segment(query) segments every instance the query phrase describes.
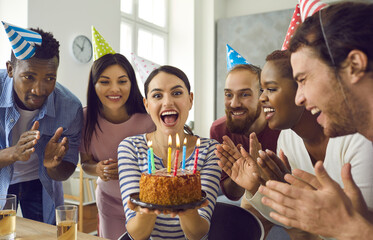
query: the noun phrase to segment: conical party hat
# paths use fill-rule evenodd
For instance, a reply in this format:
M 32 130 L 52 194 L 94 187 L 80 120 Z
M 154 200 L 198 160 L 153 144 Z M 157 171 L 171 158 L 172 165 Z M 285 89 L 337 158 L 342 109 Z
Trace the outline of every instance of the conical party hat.
M 133 62 L 134 62 L 137 69 L 140 75 L 140 77 L 143 83 L 145 83 L 145 82 L 152 71 L 160 67 L 161 66 L 148 60 L 138 56 L 133 53 L 131 53 Z
M 324 3 L 317 0 L 299 0 L 300 10 L 302 22 L 308 17 L 313 15 L 313 14 L 317 12 L 321 9 L 329 5 Z
M 227 70 L 230 71 L 235 65 L 240 64 L 251 64 L 237 52 L 231 47 L 227 44 L 226 46 L 227 54 Z
M 24 60 L 31 58 L 35 53 L 35 44 L 40 45 L 41 45 L 42 41 L 42 38 L 40 34 L 34 31 L 33 31 L 19 27 L 2 21 L 2 23 L 8 36 L 10 42 L 15 56 L 17 59 Z
M 293 14 L 293 16 L 289 25 L 289 27 L 281 50 L 285 50 L 288 49 L 290 40 L 293 36 L 297 28 L 300 24 L 301 22 L 300 9 L 299 4 L 297 4 Z
M 107 54 L 114 54 L 116 53 L 112 48 L 100 34 L 95 28 L 96 27 L 92 26 L 92 33 L 93 51 L 93 61 L 94 61 Z

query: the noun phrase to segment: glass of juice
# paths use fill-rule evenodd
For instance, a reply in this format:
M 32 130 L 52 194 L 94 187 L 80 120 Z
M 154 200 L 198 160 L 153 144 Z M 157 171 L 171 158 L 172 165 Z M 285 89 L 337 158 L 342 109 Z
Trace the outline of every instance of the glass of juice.
M 57 239 L 60 240 L 77 240 L 77 227 L 78 211 L 78 207 L 74 205 L 61 205 L 56 208 L 56 215 L 57 235 Z
M 0 240 L 4 240 L 15 239 L 16 233 L 15 234 L 16 224 L 16 208 L 17 204 L 16 195 L 12 194 L 9 194 L 5 195 L 0 195 Z

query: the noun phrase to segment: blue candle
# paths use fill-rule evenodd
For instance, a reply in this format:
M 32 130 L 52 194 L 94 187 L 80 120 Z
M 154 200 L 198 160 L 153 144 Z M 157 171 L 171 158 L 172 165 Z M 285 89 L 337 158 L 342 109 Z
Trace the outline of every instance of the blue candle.
M 183 150 L 182 165 L 182 169 L 185 170 L 186 155 L 186 150 L 187 138 L 184 138 Z

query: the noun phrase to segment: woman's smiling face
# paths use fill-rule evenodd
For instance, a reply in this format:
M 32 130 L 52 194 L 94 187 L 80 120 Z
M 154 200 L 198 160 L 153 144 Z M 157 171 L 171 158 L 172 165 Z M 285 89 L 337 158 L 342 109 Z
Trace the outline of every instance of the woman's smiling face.
M 183 130 L 184 125 L 189 115 L 189 111 L 192 107 L 193 98 L 193 94 L 189 93 L 183 81 L 176 76 L 165 72 L 160 72 L 153 78 L 149 84 L 147 98 L 144 102 L 146 108 L 157 128 L 157 130 L 163 131 L 167 135 L 173 135 Z
M 297 89 L 296 82 L 292 79 L 285 77 L 283 77 L 278 64 L 276 66 L 276 60 L 271 61 L 267 61 L 262 69 L 261 78 L 261 85 L 263 92 L 260 98 L 270 129 L 285 129 L 292 128 L 299 120 L 304 110 L 304 107 L 300 107 L 295 104 L 295 97 Z
M 131 82 L 125 69 L 120 66 L 121 65 L 115 64 L 117 65 L 112 65 L 106 68 L 99 77 L 95 85 L 96 93 L 99 99 L 102 104 L 104 109 L 106 108 L 115 111 L 123 107 L 127 101 L 129 97 L 131 88 Z

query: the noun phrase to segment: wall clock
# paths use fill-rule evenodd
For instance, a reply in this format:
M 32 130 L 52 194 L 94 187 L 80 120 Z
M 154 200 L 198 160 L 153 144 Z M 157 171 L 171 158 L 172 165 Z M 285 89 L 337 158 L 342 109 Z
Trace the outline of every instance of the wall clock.
M 74 57 L 78 62 L 83 63 L 88 63 L 92 58 L 93 53 L 92 50 L 92 44 L 89 38 L 83 35 L 79 35 L 75 37 L 72 44 L 72 52 Z

